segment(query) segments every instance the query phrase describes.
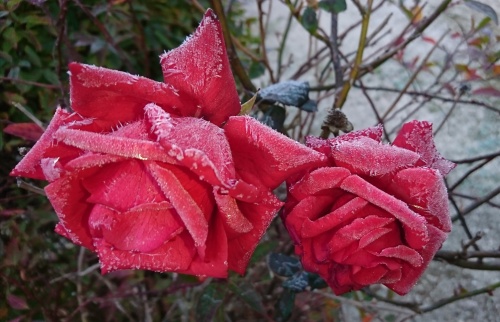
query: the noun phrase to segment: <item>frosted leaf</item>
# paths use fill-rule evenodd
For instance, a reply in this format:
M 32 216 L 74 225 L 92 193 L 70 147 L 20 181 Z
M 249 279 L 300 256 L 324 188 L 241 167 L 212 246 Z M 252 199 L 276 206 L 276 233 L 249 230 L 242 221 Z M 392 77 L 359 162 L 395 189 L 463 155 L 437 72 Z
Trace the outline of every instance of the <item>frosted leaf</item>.
M 204 120 L 190 117 L 174 118 L 157 106 L 153 104 L 149 104 L 145 106 L 146 115 L 151 124 L 152 130 L 158 141 L 171 156 L 176 158 L 179 162 L 189 168 L 195 173 L 205 178 L 203 179 L 214 185 L 223 185 L 226 187 L 230 187 L 235 178 L 235 171 L 231 151 L 223 130 L 211 123 Z
M 413 121 L 404 124 L 394 141 L 393 145 L 416 152 L 420 155 L 421 165 L 438 170 L 444 176 L 448 174 L 456 165 L 450 161 L 447 160 L 440 155 L 437 150 L 434 143 L 432 131 L 432 124 L 425 121 Z
M 186 116 L 201 117 L 217 125 L 226 121 L 229 116 L 239 114 L 240 104 L 227 56 L 223 37 L 220 25 L 214 13 L 209 9 L 194 34 L 187 38 L 179 47 L 164 54 L 160 57 L 165 82 L 178 88 L 180 97 L 188 97 L 194 101 L 188 103 L 183 99 L 184 105 L 189 104 L 200 109 L 194 114 L 182 114 Z
M 414 212 L 403 202 L 374 186 L 356 175 L 352 175 L 342 182 L 341 188 L 358 196 L 364 198 L 364 199 L 386 211 L 397 219 L 403 225 L 403 229 L 405 233 L 405 239 L 409 246 L 415 249 L 420 249 L 425 246 L 428 241 L 427 228 L 427 224 L 425 218 Z
M 208 223 L 203 212 L 172 172 L 153 163 L 149 163 L 148 168 L 149 172 L 154 178 L 166 197 L 174 207 L 177 213 L 189 232 L 194 241 L 196 247 L 201 258 L 204 258 L 205 250 L 206 246 L 205 243 L 208 233 Z
M 405 167 L 412 166 L 419 160 L 419 155 L 411 151 L 405 149 L 382 144 L 366 137 L 361 137 L 348 141 L 337 142 L 332 149 L 332 156 L 337 166 L 345 167 L 354 173 L 372 176 L 380 176 L 397 170 Z
M 307 169 L 326 165 L 327 158 L 323 155 L 287 137 L 260 123 L 256 120 L 247 116 L 238 116 L 236 117 L 231 117 L 224 127 L 225 132 L 232 150 L 237 171 L 245 181 L 255 185 L 264 186 L 273 189 L 291 175 Z

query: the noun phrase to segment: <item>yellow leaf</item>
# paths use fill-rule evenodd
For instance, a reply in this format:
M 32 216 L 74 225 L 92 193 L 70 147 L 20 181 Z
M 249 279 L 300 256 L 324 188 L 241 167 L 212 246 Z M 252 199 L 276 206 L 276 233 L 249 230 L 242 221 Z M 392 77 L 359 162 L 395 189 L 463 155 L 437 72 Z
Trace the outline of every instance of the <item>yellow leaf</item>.
M 241 105 L 241 109 L 239 115 L 244 115 L 249 114 L 254 104 L 257 97 L 258 91 L 255 93 L 253 97 L 246 102 Z

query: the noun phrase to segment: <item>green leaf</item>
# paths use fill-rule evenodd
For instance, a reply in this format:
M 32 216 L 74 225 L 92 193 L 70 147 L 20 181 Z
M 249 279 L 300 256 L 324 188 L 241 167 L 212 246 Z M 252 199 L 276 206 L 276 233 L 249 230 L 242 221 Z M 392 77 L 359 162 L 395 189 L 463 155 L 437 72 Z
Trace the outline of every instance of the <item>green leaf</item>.
M 196 321 L 213 321 L 213 319 L 216 314 L 218 309 L 222 303 L 223 298 L 225 293 L 217 283 L 212 283 L 204 288 L 198 301 L 196 308 Z
M 43 71 L 43 75 L 46 80 L 50 83 L 55 85 L 59 85 L 60 84 L 59 79 L 57 75 L 53 70 L 54 69 L 44 69 Z
M 259 62 L 256 62 L 252 61 L 252 62 L 250 65 L 248 73 L 249 73 L 249 77 L 253 79 L 263 75 L 265 72 L 265 68 L 263 64 Z
M 331 13 L 339 13 L 346 10 L 347 8 L 346 1 L 344 0 L 323 0 L 319 2 L 319 7 L 324 10 Z
M 318 27 L 318 22 L 315 10 L 311 7 L 307 7 L 304 11 L 304 12 L 301 18 L 301 23 L 304 27 L 309 33 L 314 34 L 316 31 Z
M 252 98 L 251 98 L 246 102 L 241 105 L 241 109 L 239 115 L 244 115 L 249 114 L 254 105 L 256 99 L 258 95 L 256 92 Z
M 24 49 L 24 50 L 28 57 L 31 62 L 32 63 L 36 66 L 40 68 L 42 64 L 40 59 L 38 55 L 31 47 L 27 46 Z
M 239 285 L 233 283 L 229 284 L 230 289 L 244 302 L 252 309 L 258 313 L 265 314 L 265 309 L 263 304 L 261 295 L 257 292 L 255 290 L 252 285 L 244 282 Z
M 271 270 L 276 274 L 280 276 L 289 277 L 293 276 L 296 273 L 302 270 L 302 266 L 300 262 L 297 258 L 289 256 L 279 253 L 270 253 L 268 260 L 268 265 Z
M 288 320 L 290 317 L 292 313 L 294 305 L 296 293 L 290 290 L 286 289 L 284 289 L 284 290 L 279 301 L 276 303 L 275 308 L 276 309 L 275 316 L 275 320 L 279 322 L 283 322 Z
M 12 47 L 13 48 L 17 49 L 18 38 L 17 35 L 16 31 L 14 27 L 9 27 L 8 29 L 7 27 L 3 33 L 3 38 L 7 41 L 9 42 Z
M 292 276 L 292 277 L 283 282 L 283 284 L 282 284 L 284 288 L 289 289 L 297 293 L 302 292 L 309 286 L 308 277 L 308 273 L 304 271 L 300 271 Z
M 498 16 L 495 10 L 490 6 L 481 2 L 473 0 L 466 0 L 465 3 L 466 6 L 472 9 L 485 15 L 490 18 L 498 25 L 499 21 L 498 20 Z

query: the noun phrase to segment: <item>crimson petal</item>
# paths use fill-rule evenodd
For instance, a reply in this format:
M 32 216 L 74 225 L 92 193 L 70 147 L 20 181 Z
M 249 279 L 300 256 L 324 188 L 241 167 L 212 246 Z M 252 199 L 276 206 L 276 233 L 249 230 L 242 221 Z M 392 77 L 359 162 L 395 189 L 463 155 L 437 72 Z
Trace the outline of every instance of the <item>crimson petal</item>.
M 231 187 L 235 179 L 235 173 L 230 148 L 222 129 L 205 120 L 189 117 L 177 118 L 173 118 L 155 104 L 148 104 L 145 109 L 148 118 L 152 125 L 152 129 L 160 145 L 165 149 L 169 156 L 174 157 L 180 163 L 191 169 L 195 173 L 205 180 L 213 185 Z
M 213 11 L 209 9 L 194 34 L 187 38 L 182 45 L 162 55 L 161 62 L 165 82 L 172 85 L 177 89 L 183 105 L 182 116 L 201 117 L 217 125 L 221 125 L 230 116 L 238 114 L 241 108 L 239 99 L 227 56 L 221 27 Z
M 282 182 L 293 174 L 315 167 L 325 166 L 327 158 L 322 154 L 315 151 L 287 137 L 260 123 L 256 120 L 248 116 L 238 116 L 236 117 L 231 117 L 224 127 L 225 132 L 232 150 L 237 173 L 241 176 L 244 181 L 256 185 L 274 189 Z
M 428 241 L 428 238 L 425 218 L 412 211 L 405 203 L 391 195 L 381 190 L 355 175 L 352 175 L 342 182 L 342 189 L 357 195 L 363 198 L 373 204 L 383 209 L 400 221 L 403 225 L 406 241 L 412 248 L 419 249 L 425 246 Z
M 74 111 L 85 117 L 124 123 L 143 118 L 143 107 L 149 103 L 155 103 L 171 113 L 179 113 L 176 109 L 182 107 L 182 103 L 175 89 L 170 85 L 158 82 L 142 77 L 136 76 L 123 72 L 95 66 L 76 63 L 69 64 L 70 71 L 71 97 L 71 106 Z
M 444 176 L 448 174 L 456 165 L 450 161 L 447 160 L 440 155 L 437 150 L 434 143 L 431 123 L 424 121 L 413 121 L 404 124 L 394 141 L 393 145 L 418 153 L 420 156 L 420 161 L 417 165 L 429 167 L 438 170 Z

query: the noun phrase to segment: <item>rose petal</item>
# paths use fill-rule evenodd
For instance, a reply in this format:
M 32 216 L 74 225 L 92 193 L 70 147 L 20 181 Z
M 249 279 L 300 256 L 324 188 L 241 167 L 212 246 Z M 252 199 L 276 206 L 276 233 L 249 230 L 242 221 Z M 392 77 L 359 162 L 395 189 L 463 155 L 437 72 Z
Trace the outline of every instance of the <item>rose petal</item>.
M 104 205 L 120 212 L 125 212 L 144 203 L 157 203 L 165 201 L 165 196 L 154 178 L 146 172 L 144 165 L 140 162 L 133 159 L 129 159 L 122 162 L 110 164 L 103 167 L 95 169 L 96 173 L 83 179 L 82 183 L 85 188 L 90 194 L 87 200 L 90 203 Z
M 222 223 L 218 216 L 214 216 L 210 224 L 210 228 L 206 242 L 206 252 L 203 258 L 198 255 L 194 258 L 188 270 L 181 273 L 195 275 L 204 277 L 207 276 L 218 278 L 226 278 L 228 273 L 229 259 L 228 240 Z
M 402 275 L 400 280 L 392 284 L 384 284 L 388 287 L 400 295 L 406 295 L 416 283 L 425 270 L 436 253 L 442 245 L 448 235 L 433 226 L 428 226 L 429 234 L 429 241 L 423 249 L 418 252 L 422 257 L 423 265 L 416 267 L 410 264 L 402 264 Z
M 238 207 L 237 201 L 229 195 L 224 195 L 219 192 L 218 189 L 214 188 L 214 194 L 217 205 L 219 209 L 219 213 L 221 217 L 227 228 L 236 233 L 245 233 L 250 231 L 254 227 L 249 220 L 245 218 L 244 214 L 240 210 Z
M 394 221 L 396 219 L 390 218 L 386 218 L 375 216 L 368 216 L 364 218 L 358 218 L 354 220 L 349 224 L 344 226 L 337 231 L 333 236 L 328 245 L 331 252 L 339 251 L 348 246 L 352 243 L 359 240 L 373 230 L 379 228 L 381 228 Z
M 182 116 L 202 117 L 216 125 L 221 125 L 229 116 L 238 114 L 241 107 L 227 56 L 221 27 L 214 13 L 209 9 L 205 14 L 203 19 L 195 33 L 186 39 L 182 45 L 164 54 L 160 58 L 165 82 L 172 85 L 177 89 L 183 105 Z
M 232 150 L 235 164 L 236 170 L 243 180 L 249 183 L 259 186 L 264 186 L 273 189 L 291 175 L 307 169 L 326 165 L 326 157 L 323 155 L 287 137 L 260 123 L 256 120 L 247 116 L 239 116 L 237 117 L 231 117 L 224 127 L 225 132 Z
M 291 185 L 288 192 L 298 199 L 301 199 L 307 196 L 315 194 L 324 190 L 340 187 L 340 182 L 351 174 L 347 169 L 337 167 L 324 167 L 315 170 L 306 175 L 299 181 Z
M 428 241 L 426 222 L 424 218 L 411 210 L 408 207 L 405 203 L 401 201 L 372 185 L 356 175 L 352 175 L 343 181 L 341 187 L 343 189 L 361 197 L 373 204 L 383 209 L 392 215 L 402 223 L 408 245 L 415 249 L 421 249 Z
M 53 135 L 61 125 L 67 123 L 70 118 L 71 114 L 60 108 L 57 108 L 54 116 L 49 125 L 41 137 L 28 153 L 16 166 L 10 173 L 11 176 L 21 176 L 36 179 L 44 180 L 45 177 L 41 168 L 40 162 L 42 158 L 53 157 L 65 158 L 70 155 L 73 156 L 78 156 L 79 152 L 77 149 L 63 145 L 53 145 Z
M 238 201 L 238 206 L 242 213 L 252 225 L 253 229 L 247 233 L 242 234 L 235 238 L 229 239 L 228 258 L 229 268 L 234 271 L 242 275 L 243 275 L 254 251 L 257 246 L 259 241 L 265 233 L 270 224 L 283 203 L 276 198 L 274 200 L 266 204 L 259 204 L 242 202 Z
M 164 149 L 157 143 L 149 141 L 128 138 L 96 133 L 64 128 L 60 128 L 53 135 L 54 138 L 70 146 L 96 153 L 102 153 L 109 154 L 142 160 L 152 160 L 175 164 L 177 162 L 167 155 Z
M 86 201 L 89 195 L 81 185 L 81 179 L 93 174 L 96 170 L 92 169 L 78 172 L 63 177 L 51 183 L 44 188 L 47 196 L 59 218 L 60 222 L 56 231 L 65 237 L 69 238 L 74 243 L 83 246 L 93 251 L 92 240 L 88 224 L 89 214 L 93 206 Z
M 397 197 L 408 204 L 413 210 L 421 215 L 431 224 L 445 232 L 451 232 L 451 219 L 449 214 L 447 190 L 442 177 L 438 170 L 426 168 L 411 168 L 399 171 L 393 179 L 393 183 L 390 189 Z
M 182 102 L 173 86 L 123 72 L 95 66 L 76 63 L 70 63 L 69 68 L 70 72 L 71 106 L 74 111 L 85 117 L 112 121 L 116 123 L 119 121 L 123 124 L 143 117 L 143 107 L 149 103 L 155 103 L 167 111 L 179 114 L 175 109 L 183 107 Z
M 113 155 L 93 153 L 89 152 L 84 154 L 79 157 L 75 158 L 70 161 L 64 166 L 67 171 L 73 171 L 83 169 L 93 168 L 98 167 L 102 167 L 107 164 L 112 163 L 117 163 L 126 159 L 127 158 Z
M 332 146 L 335 146 L 336 142 L 349 141 L 355 141 L 360 138 L 369 138 L 377 142 L 381 142 L 383 133 L 383 128 L 382 124 L 378 124 L 377 126 L 351 132 L 343 134 L 337 137 L 329 139 L 328 140 Z
M 437 170 L 444 176 L 448 174 L 456 165 L 442 157 L 437 150 L 434 143 L 432 131 L 432 124 L 425 121 L 413 121 L 404 124 L 394 141 L 393 145 L 418 153 L 420 156 L 420 160 L 417 165 L 429 167 Z
M 367 269 L 361 269 L 356 273 L 352 274 L 352 279 L 355 283 L 363 285 L 368 285 L 377 283 L 390 271 L 383 265 L 378 265 Z
M 375 255 L 381 256 L 400 259 L 406 261 L 411 265 L 415 267 L 420 267 L 423 263 L 423 259 L 421 255 L 416 251 L 404 245 L 398 245 L 398 246 L 386 248 L 380 252 Z
M 230 187 L 235 179 L 235 173 L 230 148 L 222 129 L 204 120 L 190 117 L 178 118 L 173 118 L 157 106 L 153 104 L 148 104 L 145 108 L 146 114 L 152 125 L 152 129 L 160 145 L 165 149 L 169 156 L 176 158 L 179 163 L 184 165 L 208 182 L 214 185 L 222 185 Z
M 355 140 L 339 142 L 332 150 L 332 155 L 337 166 L 344 167 L 353 173 L 357 174 L 373 176 L 378 176 L 393 172 L 395 170 L 414 165 L 420 159 L 418 154 L 405 149 L 382 144 L 366 137 L 361 137 Z
M 161 203 L 156 203 L 142 204 L 127 211 L 114 216 L 114 221 L 109 229 L 105 228 L 102 229 L 103 237 L 106 241 L 118 249 L 148 253 L 155 250 L 165 242 L 180 234 L 184 228 L 182 222 L 173 212 L 172 206 L 166 201 Z
M 101 239 L 96 239 L 95 242 L 96 251 L 99 257 L 99 261 L 101 265 L 101 272 L 104 274 L 117 270 L 124 269 L 141 269 L 162 272 L 181 272 L 186 270 L 191 263 L 194 253 L 194 249 L 192 245 L 187 242 L 188 238 L 181 238 L 180 235 L 156 249 L 152 252 L 144 253 L 130 251 L 120 250 Z
M 359 211 L 369 203 L 362 198 L 356 197 L 341 207 L 336 209 L 332 212 L 314 221 L 312 221 L 306 218 L 304 221 L 302 228 L 302 238 L 311 238 L 330 230 L 333 229 L 342 224 L 349 223 L 353 217 L 360 216 Z
M 146 166 L 148 170 L 154 178 L 167 198 L 174 207 L 193 239 L 196 247 L 201 258 L 205 257 L 204 256 L 206 246 L 205 244 L 208 234 L 208 223 L 202 210 L 189 193 L 185 189 L 181 183 L 171 171 L 154 163 L 150 163 Z

